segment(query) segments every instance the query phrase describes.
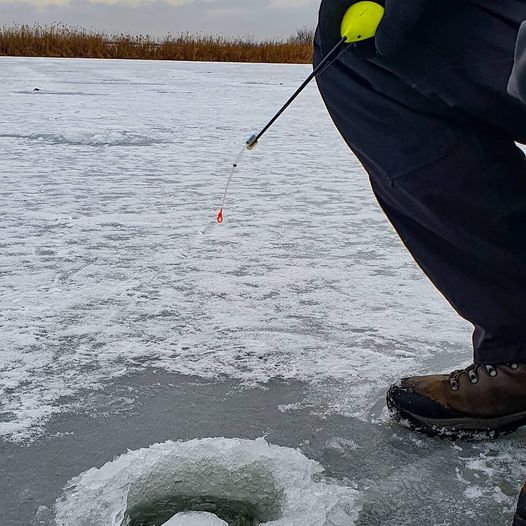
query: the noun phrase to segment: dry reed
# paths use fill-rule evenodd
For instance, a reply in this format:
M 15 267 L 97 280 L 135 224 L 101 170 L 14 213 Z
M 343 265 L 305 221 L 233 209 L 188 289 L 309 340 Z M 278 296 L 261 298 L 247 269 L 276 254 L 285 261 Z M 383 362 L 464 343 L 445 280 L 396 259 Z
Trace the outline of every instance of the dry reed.
M 20 26 L 4 27 L 0 29 L 0 55 L 11 56 L 128 59 L 251 62 L 296 63 L 310 63 L 312 55 L 312 31 L 302 28 L 291 38 L 282 41 L 274 40 L 259 41 L 239 38 L 231 39 L 219 36 L 205 36 L 185 34 L 158 39 L 145 35 L 108 35 L 102 32 L 87 31 L 79 27 L 71 27 L 60 24 L 46 26 Z

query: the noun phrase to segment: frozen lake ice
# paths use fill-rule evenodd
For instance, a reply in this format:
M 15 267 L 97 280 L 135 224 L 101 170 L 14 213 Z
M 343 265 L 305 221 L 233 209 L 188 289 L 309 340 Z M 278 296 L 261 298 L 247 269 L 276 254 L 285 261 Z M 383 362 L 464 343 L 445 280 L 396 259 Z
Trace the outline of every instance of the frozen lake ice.
M 253 439 L 267 434 L 269 442 L 301 449 L 346 486 L 358 487 L 365 505 L 356 525 L 464 524 L 469 519 L 486 526 L 509 523 L 518 490 L 526 475 L 524 431 L 495 443 L 451 444 L 412 435 L 389 422 L 383 405 L 386 386 L 403 375 L 451 370 L 470 361 L 470 325 L 459 319 L 416 267 L 375 203 L 366 175 L 335 129 L 313 84 L 252 152 L 243 157 L 228 196 L 223 225 L 214 224 L 230 165 L 246 137 L 259 129 L 309 72 L 309 66 L 2 58 L 0 155 L 0 430 L 2 455 L 0 509 L 6 509 L 7 526 L 47 522 L 48 510 L 69 479 L 124 452 L 167 440 L 227 436 Z M 51 477 L 49 469 L 35 471 L 22 458 L 45 464 L 60 457 L 59 443 L 70 462 Z M 108 421 L 127 433 L 106 440 Z M 102 434 L 96 441 L 84 427 L 86 417 Z M 169 400 L 174 413 L 157 413 Z M 187 410 L 195 397 L 205 405 Z M 251 419 L 253 406 L 260 408 L 256 420 Z

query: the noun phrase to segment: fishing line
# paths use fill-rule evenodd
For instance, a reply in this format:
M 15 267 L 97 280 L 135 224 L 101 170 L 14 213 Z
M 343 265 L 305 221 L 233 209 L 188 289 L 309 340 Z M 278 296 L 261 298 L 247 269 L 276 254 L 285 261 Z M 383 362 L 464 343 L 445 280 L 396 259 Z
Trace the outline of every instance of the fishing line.
M 257 146 L 259 140 L 271 127 L 314 78 L 321 75 L 328 67 L 336 61 L 343 52 L 348 48 L 348 44 L 374 37 L 378 26 L 384 14 L 384 8 L 375 2 L 361 1 L 352 5 L 346 12 L 341 22 L 340 39 L 287 101 L 261 130 L 261 131 L 248 139 L 233 164 L 228 177 L 220 208 L 216 219 L 218 223 L 222 223 L 225 203 L 230 184 L 240 160 L 246 149 L 251 150 Z
M 264 127 L 258 134 L 253 135 L 248 139 L 233 163 L 228 176 L 220 208 L 216 219 L 219 224 L 223 222 L 224 207 L 231 181 L 241 159 L 246 150 L 250 150 L 254 149 L 260 139 L 285 111 L 290 105 L 315 77 L 321 75 L 340 55 L 346 49 L 345 42 L 345 36 L 338 43 L 326 56 L 288 100 Z
M 221 203 L 220 209 L 217 216 L 217 222 L 222 224 L 223 220 L 223 211 L 228 191 L 231 181 L 236 170 L 238 166 L 240 160 L 247 149 L 246 145 L 244 145 L 233 163 L 228 177 L 223 196 Z

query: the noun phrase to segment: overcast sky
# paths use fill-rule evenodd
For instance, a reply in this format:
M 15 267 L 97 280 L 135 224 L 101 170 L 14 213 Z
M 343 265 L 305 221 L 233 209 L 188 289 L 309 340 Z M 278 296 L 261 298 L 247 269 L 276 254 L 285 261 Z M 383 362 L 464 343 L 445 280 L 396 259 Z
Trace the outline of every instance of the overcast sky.
M 23 24 L 37 22 L 43 24 L 54 22 L 63 22 L 67 24 L 116 32 L 147 33 L 157 36 L 188 31 L 215 34 L 221 33 L 230 36 L 244 35 L 259 37 L 289 36 L 296 28 L 315 25 L 318 5 L 320 0 L 23 0 L 19 1 L 7 0 L 0 0 L 0 25 Z

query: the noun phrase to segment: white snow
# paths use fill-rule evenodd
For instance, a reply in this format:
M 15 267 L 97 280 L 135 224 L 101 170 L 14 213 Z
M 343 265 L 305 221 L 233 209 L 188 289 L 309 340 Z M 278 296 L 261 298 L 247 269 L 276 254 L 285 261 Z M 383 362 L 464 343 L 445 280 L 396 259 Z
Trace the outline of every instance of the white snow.
M 244 504 L 260 513 L 255 517 L 262 526 L 353 526 L 361 508 L 358 491 L 329 480 L 319 480 L 323 470 L 321 465 L 307 458 L 298 450 L 270 445 L 264 439 L 248 440 L 216 438 L 178 442 L 168 442 L 126 453 L 99 469 L 93 468 L 69 482 L 63 495 L 56 503 L 56 526 L 125 526 L 130 512 L 143 504 L 170 499 L 175 503 L 178 498 L 195 497 Z M 187 522 L 189 526 L 220 526 L 210 518 L 209 522 Z M 166 524 L 182 526 L 187 524 L 182 518 Z
M 161 526 L 229 526 L 226 522 L 220 519 L 216 516 L 210 513 L 204 512 L 183 512 L 175 515 Z
M 313 84 L 241 164 L 227 199 L 224 225 L 213 224 L 230 165 L 246 137 L 259 129 L 309 72 L 309 66 L 2 58 L 0 155 L 0 401 L 0 435 L 14 440 L 35 437 L 53 413 L 75 408 L 67 401 L 82 389 L 99 387 L 114 377 L 150 366 L 207 378 L 230 377 L 251 385 L 277 378 L 301 380 L 312 384 L 306 405 L 371 421 L 389 383 L 404 374 L 455 367 L 470 360 L 470 329 L 430 285 L 403 248 L 373 198 L 366 175 L 338 135 Z

